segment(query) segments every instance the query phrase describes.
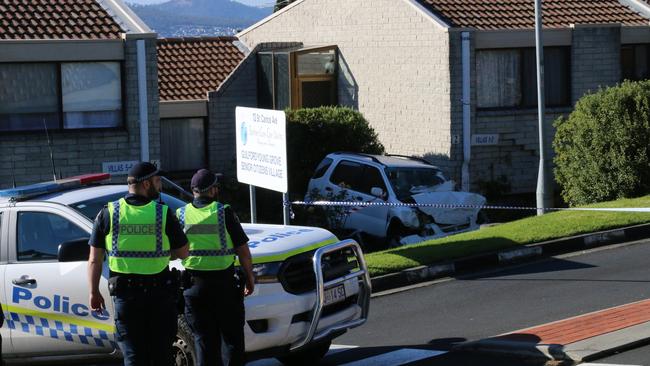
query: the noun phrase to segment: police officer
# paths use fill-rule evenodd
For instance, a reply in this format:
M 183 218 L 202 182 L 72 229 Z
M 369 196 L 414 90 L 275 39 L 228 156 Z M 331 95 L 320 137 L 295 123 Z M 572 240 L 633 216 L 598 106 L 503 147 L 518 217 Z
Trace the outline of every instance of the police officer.
M 170 259 L 188 257 L 188 241 L 175 215 L 163 204 L 157 201 L 162 186 L 160 176 L 162 172 L 153 164 L 142 162 L 130 168 L 127 179 L 128 193 L 125 197 L 110 203 L 100 211 L 95 221 L 90 241 L 91 248 L 89 260 L 90 306 L 93 311 L 102 312 L 105 307 L 104 300 L 99 290 L 99 284 L 104 256 L 108 254 L 109 278 L 109 291 L 113 298 L 115 309 L 116 338 L 124 358 L 124 365 L 173 365 L 172 347 L 177 328 L 176 301 L 179 281 L 175 281 L 168 267 Z
M 217 201 L 218 189 L 218 176 L 206 169 L 201 169 L 192 176 L 191 185 L 194 196 L 193 202 L 177 210 L 177 214 L 190 242 L 189 256 L 183 260 L 183 265 L 186 269 L 187 283 L 184 291 L 185 305 L 185 315 L 194 336 L 197 366 L 208 366 L 223 365 L 221 350 L 222 337 L 229 351 L 229 365 L 244 365 L 244 308 L 243 297 L 251 294 L 254 289 L 251 254 L 247 244 L 249 239 L 244 232 L 238 219 L 230 207 Z M 238 256 L 240 264 L 246 275 L 245 285 L 241 289 L 235 276 L 234 261 L 234 253 Z

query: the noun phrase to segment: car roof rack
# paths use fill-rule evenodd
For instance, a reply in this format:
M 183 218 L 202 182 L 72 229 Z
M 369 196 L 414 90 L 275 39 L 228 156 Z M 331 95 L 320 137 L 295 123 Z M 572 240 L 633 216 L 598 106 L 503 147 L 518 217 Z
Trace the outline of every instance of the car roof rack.
M 331 153 L 335 155 L 348 154 L 358 155 L 361 156 L 366 157 L 372 160 L 373 162 L 385 165 L 384 163 L 383 163 L 373 155 L 365 153 L 357 152 L 340 151 L 336 152 Z
M 418 161 L 431 166 L 435 166 L 435 165 L 423 158 L 405 155 L 399 154 L 386 154 L 386 156 L 392 157 L 396 157 L 405 158 L 413 160 Z

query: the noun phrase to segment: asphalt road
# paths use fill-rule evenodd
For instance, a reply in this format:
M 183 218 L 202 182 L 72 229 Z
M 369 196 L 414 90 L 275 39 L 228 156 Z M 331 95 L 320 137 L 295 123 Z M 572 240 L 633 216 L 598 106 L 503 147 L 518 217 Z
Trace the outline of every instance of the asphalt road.
M 479 339 L 511 331 L 648 298 L 650 294 L 650 241 L 644 241 L 637 244 L 550 259 L 486 273 L 464 277 L 409 291 L 372 299 L 370 320 L 362 327 L 353 330 L 336 340 L 340 343 L 364 346 L 386 346 L 422 344 L 430 344 L 444 346 L 454 342 Z
M 363 326 L 353 330 L 335 340 L 337 345 L 324 360 L 323 365 L 376 366 L 404 364 L 413 365 L 497 365 L 501 366 L 536 365 L 517 358 L 499 358 L 453 352 L 445 353 L 454 343 L 482 338 L 640 300 L 650 298 L 650 240 L 554 258 L 454 279 L 440 281 L 430 285 L 372 299 L 370 320 Z M 643 365 L 639 360 L 650 360 L 650 349 L 628 352 L 629 360 L 621 353 L 609 363 Z M 253 366 L 279 365 L 270 360 L 256 361 Z M 635 352 L 641 352 L 635 360 Z

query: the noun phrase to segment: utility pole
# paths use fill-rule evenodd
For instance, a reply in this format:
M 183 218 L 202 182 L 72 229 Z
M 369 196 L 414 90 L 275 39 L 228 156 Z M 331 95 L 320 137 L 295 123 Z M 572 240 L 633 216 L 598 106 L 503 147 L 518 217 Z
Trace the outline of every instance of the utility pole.
M 544 120 L 545 114 L 544 74 L 544 64 L 542 34 L 542 0 L 535 0 L 535 32 L 536 52 L 537 74 L 538 117 L 539 139 L 539 165 L 537 186 L 536 193 L 537 216 L 544 214 L 544 208 L 548 208 L 550 194 L 548 184 L 546 168 L 545 133 L 545 124 Z

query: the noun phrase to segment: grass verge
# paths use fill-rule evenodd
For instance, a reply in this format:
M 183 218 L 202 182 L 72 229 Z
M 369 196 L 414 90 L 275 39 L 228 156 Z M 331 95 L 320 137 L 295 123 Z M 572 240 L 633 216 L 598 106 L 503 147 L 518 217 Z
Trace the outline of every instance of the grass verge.
M 581 234 L 650 222 L 650 213 L 603 212 L 589 211 L 561 211 L 523 219 L 475 231 L 423 242 L 418 244 L 367 254 L 366 259 L 372 277 L 383 275 L 422 265 L 427 265 L 442 261 L 449 260 L 521 245 L 546 241 Z M 583 207 L 650 207 L 650 195 L 638 198 L 618 200 L 585 206 Z

